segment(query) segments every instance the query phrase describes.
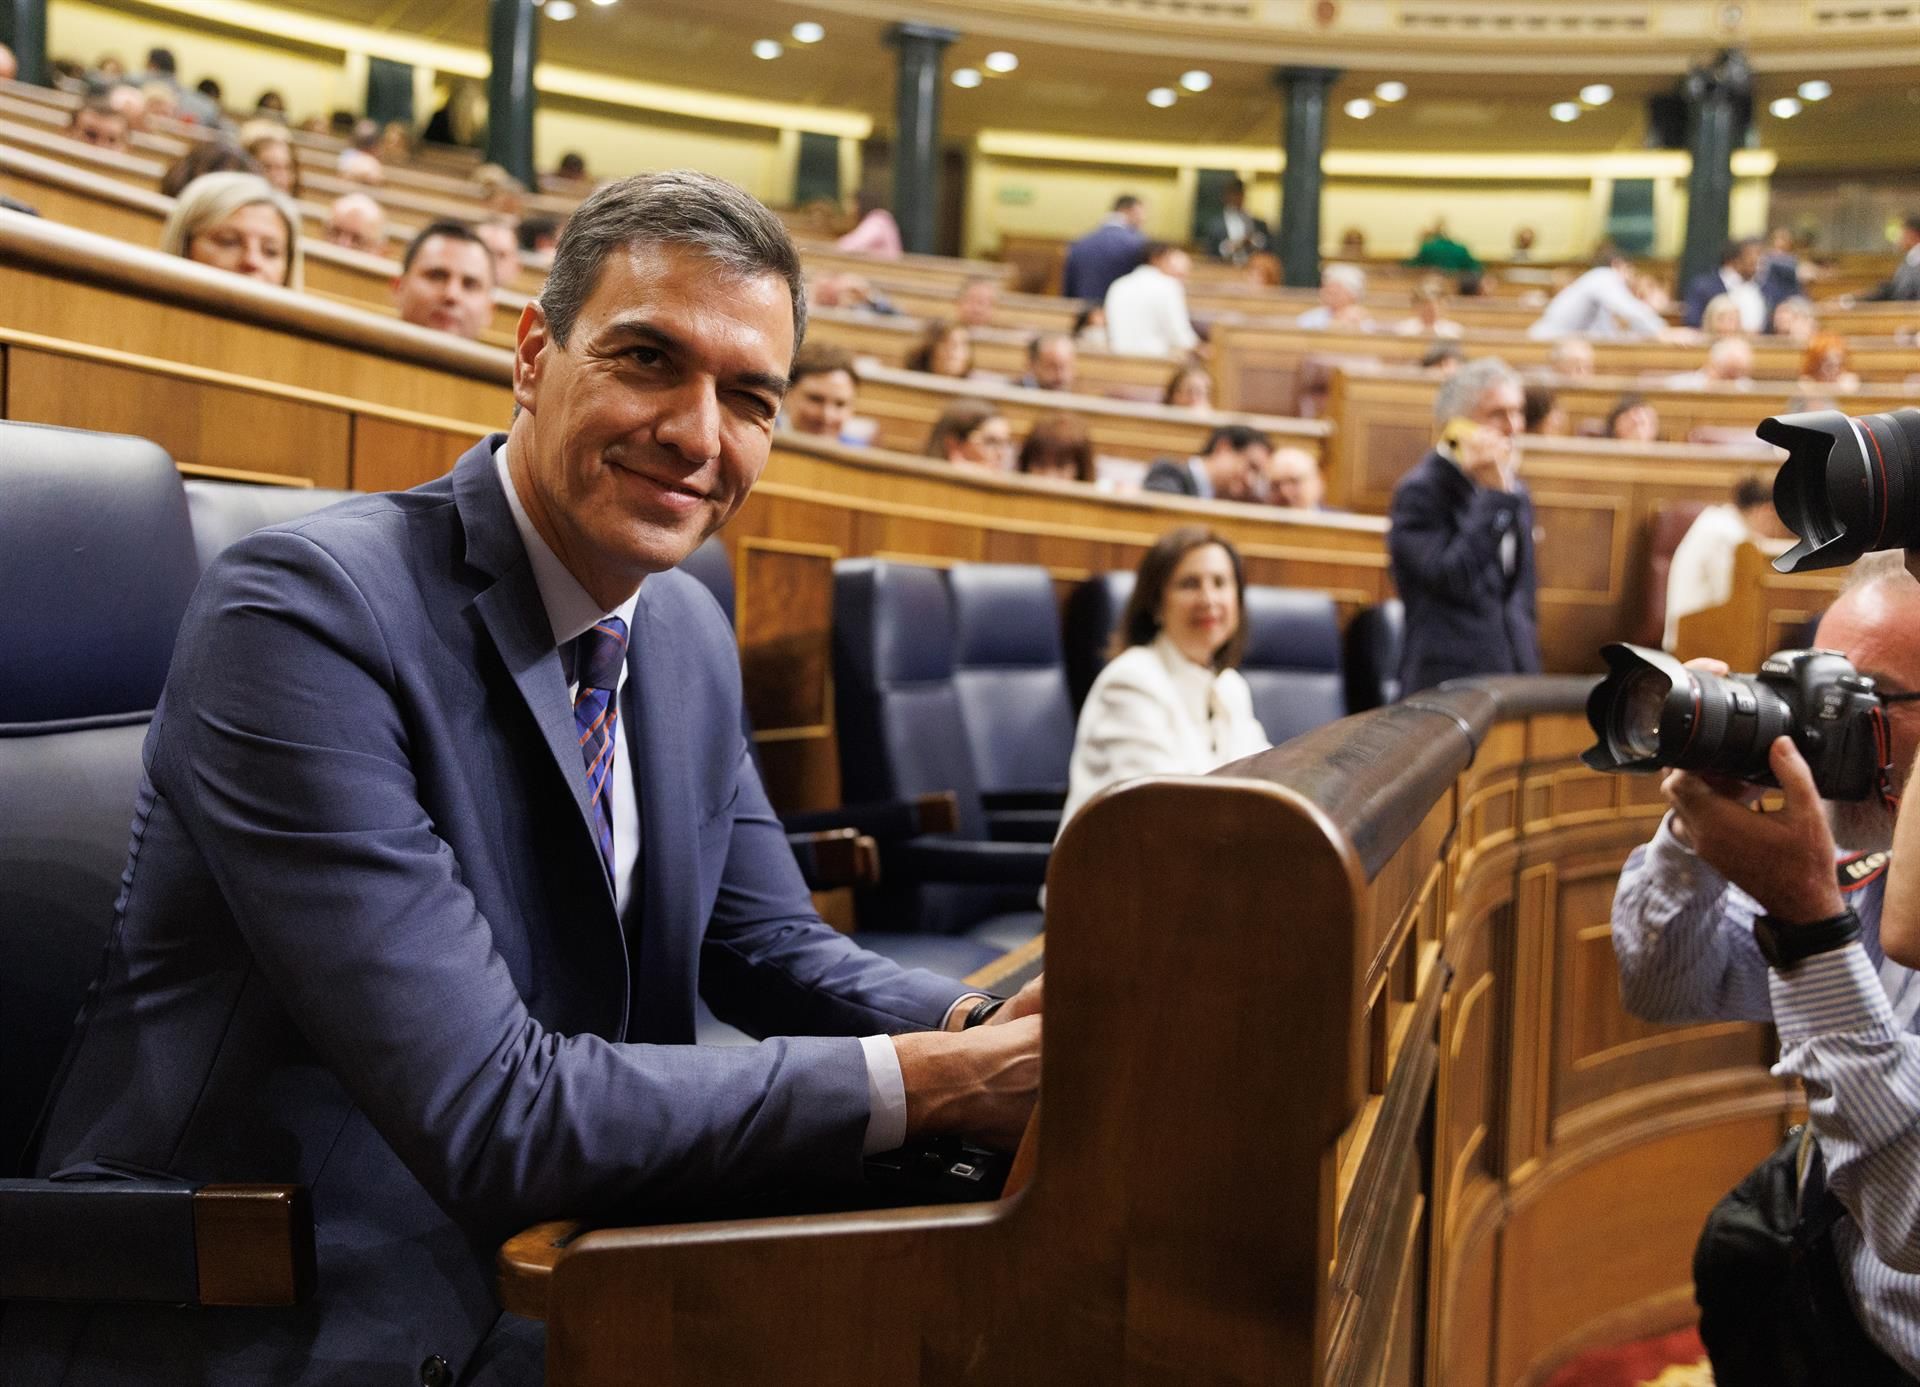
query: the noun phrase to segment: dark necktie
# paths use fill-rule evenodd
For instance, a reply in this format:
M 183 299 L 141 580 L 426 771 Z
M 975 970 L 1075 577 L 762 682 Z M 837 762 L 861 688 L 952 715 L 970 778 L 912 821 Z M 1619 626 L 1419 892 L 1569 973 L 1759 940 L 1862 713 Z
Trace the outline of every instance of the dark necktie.
M 612 788 L 618 709 L 615 693 L 625 658 L 628 636 L 627 626 L 620 618 L 609 615 L 576 639 L 574 660 L 577 691 L 574 702 L 575 724 L 587 774 L 590 814 L 597 843 L 610 879 L 613 873 Z

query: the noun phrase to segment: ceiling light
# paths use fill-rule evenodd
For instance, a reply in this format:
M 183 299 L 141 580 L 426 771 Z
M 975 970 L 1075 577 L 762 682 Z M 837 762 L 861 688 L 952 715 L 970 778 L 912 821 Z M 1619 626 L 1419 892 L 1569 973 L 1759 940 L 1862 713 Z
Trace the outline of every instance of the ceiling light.
M 1817 102 L 1825 99 L 1832 94 L 1832 85 L 1825 80 L 1815 79 L 1801 83 L 1798 89 L 1799 97 L 1808 102 Z
M 1777 118 L 1784 119 L 1789 119 L 1800 113 L 1802 109 L 1802 104 L 1798 98 L 1788 96 L 1776 99 L 1770 103 L 1768 108 L 1771 114 Z
M 1367 119 L 1374 113 L 1374 103 L 1366 98 L 1355 98 L 1346 102 L 1343 108 L 1346 114 L 1355 119 Z
M 755 40 L 751 47 L 752 55 L 763 60 L 771 60 L 776 59 L 782 55 L 784 50 L 782 45 L 777 41 L 769 39 Z M 559 2 L 559 0 L 550 0 L 550 4 Z
M 616 3 L 616 0 L 592 0 L 595 5 L 601 7 L 606 7 Z
M 1206 92 L 1214 82 L 1211 74 L 1203 70 L 1191 70 L 1182 74 L 1178 80 L 1180 87 L 1192 93 Z
M 1149 104 L 1158 108 L 1165 108 L 1173 106 L 1177 99 L 1177 94 L 1172 88 L 1164 87 L 1153 88 L 1148 92 L 1146 98 Z
M 987 53 L 983 64 L 988 71 L 998 74 L 1010 73 L 1018 68 L 1019 60 L 1015 54 L 1004 50 Z
M 792 25 L 791 36 L 797 42 L 803 44 L 811 44 L 819 42 L 825 35 L 824 27 L 819 22 L 803 21 Z M 597 0 L 598 3 L 611 3 L 611 0 Z
M 977 88 L 982 84 L 983 80 L 982 74 L 975 68 L 961 68 L 954 71 L 951 75 L 951 81 L 955 86 L 967 89 Z
M 1381 102 L 1390 104 L 1398 102 L 1406 97 L 1408 89 L 1405 83 L 1398 81 L 1383 81 L 1374 88 L 1374 96 Z
M 545 15 L 555 21 L 564 21 L 573 18 L 577 12 L 577 7 L 573 0 L 550 0 L 544 7 Z
M 1563 123 L 1572 122 L 1578 118 L 1581 112 L 1579 106 L 1574 102 L 1567 101 L 1556 103 L 1550 107 L 1549 114 L 1553 120 Z
M 1604 83 L 1594 83 L 1582 87 L 1578 93 L 1580 101 L 1590 107 L 1602 106 L 1610 102 L 1614 95 L 1613 87 Z

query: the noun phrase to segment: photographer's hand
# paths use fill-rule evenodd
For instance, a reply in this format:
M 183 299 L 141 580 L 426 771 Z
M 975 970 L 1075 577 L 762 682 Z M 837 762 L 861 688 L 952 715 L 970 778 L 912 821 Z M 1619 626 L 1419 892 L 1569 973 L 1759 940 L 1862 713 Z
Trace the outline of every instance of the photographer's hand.
M 1769 764 L 1786 797 L 1783 809 L 1761 813 L 1747 798 L 1753 787 L 1677 770 L 1666 777 L 1662 787 L 1688 844 L 1706 862 L 1753 897 L 1768 914 L 1786 923 L 1810 923 L 1838 915 L 1843 907 L 1834 868 L 1835 849 L 1817 788 L 1807 765 L 1789 737 L 1779 737 L 1770 748 Z

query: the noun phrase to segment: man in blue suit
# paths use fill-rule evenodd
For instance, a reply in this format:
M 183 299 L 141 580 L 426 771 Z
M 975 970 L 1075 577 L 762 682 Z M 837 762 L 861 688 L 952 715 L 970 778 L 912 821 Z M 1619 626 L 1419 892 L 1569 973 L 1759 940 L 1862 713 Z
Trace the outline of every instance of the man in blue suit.
M 741 738 L 739 674 L 726 621 L 699 584 L 671 569 L 736 510 L 763 469 L 805 314 L 799 264 L 780 224 L 741 191 L 699 174 L 663 174 L 609 186 L 571 219 L 542 298 L 522 315 L 514 364 L 515 420 L 426 487 L 360 499 L 244 539 L 211 566 L 187 615 L 151 736 L 117 921 L 42 1141 L 43 1170 L 74 1164 L 311 1187 L 320 1276 L 314 1301 L 295 1310 L 9 1307 L 0 1362 L 6 1384 L 537 1382 L 539 1327 L 502 1313 L 491 1291 L 496 1244 L 521 1226 L 559 1216 L 663 1218 L 749 1190 L 858 1179 L 863 1155 L 924 1132 L 961 1131 L 1008 1145 L 1030 1114 L 1038 1071 L 1037 989 L 993 1014 L 958 984 L 870 956 L 817 919 Z M 721 1019 L 771 1040 L 745 1047 L 693 1046 L 696 991 Z
M 1110 285 L 1142 264 L 1148 242 L 1143 230 L 1146 216 L 1145 203 L 1137 196 L 1125 193 L 1114 202 L 1112 213 L 1099 226 L 1069 246 L 1063 272 L 1063 295 L 1095 304 L 1103 304 Z
M 1405 606 L 1405 635 L 1400 672 L 1405 695 L 1469 674 L 1538 673 L 1540 665 L 1535 606 L 1536 583 L 1531 500 L 1515 471 L 1512 444 L 1522 425 L 1523 390 L 1518 376 L 1499 359 L 1483 358 L 1458 369 L 1438 390 L 1435 408 L 1441 440 L 1395 487 L 1389 513 L 1388 547 L 1393 580 Z

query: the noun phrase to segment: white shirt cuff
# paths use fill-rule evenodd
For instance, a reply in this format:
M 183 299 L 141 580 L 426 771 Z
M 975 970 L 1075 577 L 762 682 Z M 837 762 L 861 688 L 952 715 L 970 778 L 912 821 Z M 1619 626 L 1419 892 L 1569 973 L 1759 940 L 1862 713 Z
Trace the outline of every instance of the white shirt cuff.
M 903 1075 L 890 1035 L 861 1037 L 860 1042 L 866 1063 L 870 1111 L 863 1147 L 863 1156 L 894 1150 L 904 1145 L 907 1128 L 907 1106 Z

